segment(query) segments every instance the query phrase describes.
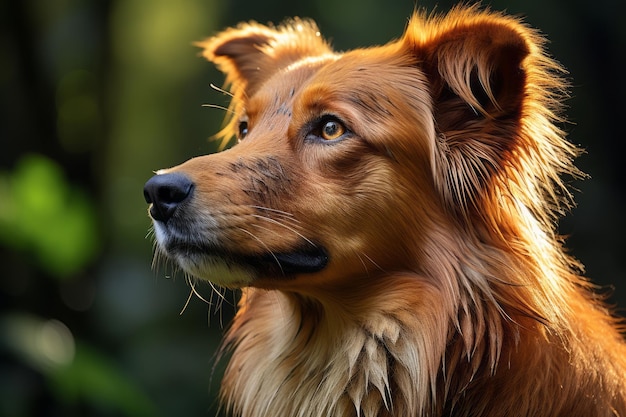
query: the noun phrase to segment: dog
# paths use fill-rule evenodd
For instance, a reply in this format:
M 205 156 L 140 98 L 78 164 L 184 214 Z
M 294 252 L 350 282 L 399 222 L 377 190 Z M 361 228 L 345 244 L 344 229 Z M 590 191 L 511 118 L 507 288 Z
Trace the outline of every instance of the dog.
M 157 251 L 192 276 L 225 287 L 242 289 L 238 310 L 224 341 L 224 351 L 233 352 L 222 381 L 221 397 L 226 411 L 234 416 L 585 416 L 626 416 L 626 350 L 622 326 L 582 274 L 582 266 L 566 253 L 554 226 L 559 216 L 574 204 L 565 179 L 584 176 L 572 163 L 580 151 L 564 138 L 562 106 L 568 91 L 562 67 L 545 53 L 543 37 L 516 18 L 479 7 L 460 6 L 441 16 L 415 12 L 401 38 L 385 45 L 338 53 L 325 41 L 312 21 L 294 18 L 277 27 L 245 22 L 200 43 L 204 56 L 224 72 L 232 99 L 223 138 L 237 137 L 236 145 L 220 153 L 193 158 L 178 166 L 158 171 L 146 184 L 144 192 L 153 222 Z

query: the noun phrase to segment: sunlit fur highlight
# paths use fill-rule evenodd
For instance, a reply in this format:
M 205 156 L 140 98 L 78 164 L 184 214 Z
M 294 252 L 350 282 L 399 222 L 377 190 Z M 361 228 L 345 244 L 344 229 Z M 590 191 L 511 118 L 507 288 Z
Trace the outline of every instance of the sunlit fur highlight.
M 229 249 L 280 251 L 303 236 L 326 246 L 330 263 L 322 272 L 288 277 L 250 277 L 224 345 L 232 354 L 223 382 L 222 395 L 226 410 L 236 416 L 581 416 L 626 416 L 626 350 L 619 324 L 580 274 L 580 265 L 565 253 L 554 224 L 573 203 L 563 177 L 582 176 L 571 162 L 578 153 L 558 127 L 566 88 L 561 67 L 545 54 L 543 37 L 517 19 L 474 7 L 459 7 L 442 16 L 413 15 L 402 38 L 385 46 L 335 53 L 312 22 L 296 19 L 274 28 L 247 22 L 200 43 L 205 55 L 224 72 L 233 97 L 225 138 L 235 135 L 243 116 L 250 118 L 250 136 L 223 153 L 194 159 L 170 170 L 187 174 L 196 183 L 192 213 L 199 220 L 210 209 L 215 233 Z M 355 136 L 337 144 L 311 145 L 298 140 L 301 130 L 318 113 L 338 113 Z M 254 177 L 249 161 L 270 155 L 276 160 L 285 183 L 266 196 L 248 188 L 242 173 L 225 169 L 238 161 Z M 211 279 L 211 271 L 199 271 L 199 276 Z

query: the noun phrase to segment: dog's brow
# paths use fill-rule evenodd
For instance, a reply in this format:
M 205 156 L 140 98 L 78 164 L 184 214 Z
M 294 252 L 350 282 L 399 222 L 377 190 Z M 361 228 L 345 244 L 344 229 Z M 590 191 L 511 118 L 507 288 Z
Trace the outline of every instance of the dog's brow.
M 335 54 L 325 54 L 325 55 L 306 57 L 295 62 L 289 65 L 285 70 L 290 71 L 306 66 L 315 66 L 324 63 L 332 62 L 339 58 L 339 55 Z

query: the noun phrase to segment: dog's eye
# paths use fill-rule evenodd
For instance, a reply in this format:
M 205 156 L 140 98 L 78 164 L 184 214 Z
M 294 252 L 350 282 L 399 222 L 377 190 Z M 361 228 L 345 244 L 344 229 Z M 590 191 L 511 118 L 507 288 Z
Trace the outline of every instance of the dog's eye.
M 333 140 L 337 139 L 342 136 L 345 132 L 345 128 L 342 124 L 337 121 L 333 120 L 327 120 L 323 125 L 321 131 L 321 137 L 326 140 Z
M 238 127 L 237 139 L 240 140 L 244 139 L 245 137 L 248 133 L 248 122 L 246 121 L 240 121 Z
M 306 140 L 310 142 L 337 142 L 347 138 L 353 134 L 340 119 L 332 115 L 324 115 L 310 123 L 308 132 L 306 135 Z
M 346 133 L 346 128 L 342 123 L 335 119 L 326 119 L 321 122 L 319 136 L 323 139 L 329 141 L 338 139 Z

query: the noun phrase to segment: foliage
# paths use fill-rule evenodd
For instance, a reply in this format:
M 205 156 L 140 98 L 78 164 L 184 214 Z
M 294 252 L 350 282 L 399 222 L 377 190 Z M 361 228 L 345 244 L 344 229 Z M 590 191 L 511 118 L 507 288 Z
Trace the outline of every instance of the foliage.
M 31 253 L 43 269 L 60 279 L 66 279 L 71 277 L 93 260 L 99 249 L 99 243 L 96 214 L 91 202 L 83 192 L 67 183 L 61 167 L 53 161 L 40 155 L 33 154 L 22 157 L 12 173 L 0 173 L 0 243 L 17 250 Z

